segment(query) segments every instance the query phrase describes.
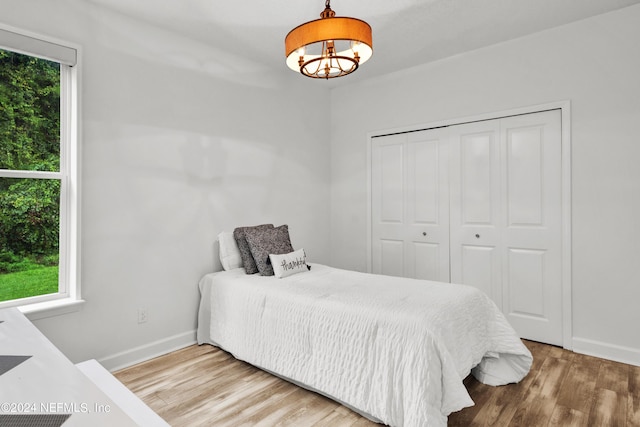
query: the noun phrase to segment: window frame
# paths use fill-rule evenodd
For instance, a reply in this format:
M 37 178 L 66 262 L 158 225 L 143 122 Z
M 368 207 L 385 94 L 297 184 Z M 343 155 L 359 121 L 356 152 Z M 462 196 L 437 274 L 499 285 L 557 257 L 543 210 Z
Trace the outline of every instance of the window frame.
M 36 296 L 0 302 L 0 308 L 17 307 L 32 320 L 79 310 L 84 302 L 81 298 L 80 273 L 80 147 L 79 139 L 80 133 L 80 46 L 74 44 L 18 29 L 0 24 L 0 48 L 31 56 L 60 63 L 60 166 L 57 172 L 0 169 L 0 177 L 36 179 L 58 179 L 60 183 L 59 249 L 58 293 Z

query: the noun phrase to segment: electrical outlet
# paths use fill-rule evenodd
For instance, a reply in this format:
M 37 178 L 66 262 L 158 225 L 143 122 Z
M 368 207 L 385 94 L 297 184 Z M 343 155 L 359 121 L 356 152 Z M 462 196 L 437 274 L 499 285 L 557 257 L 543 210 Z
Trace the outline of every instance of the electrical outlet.
M 148 314 L 147 309 L 140 308 L 139 310 L 138 308 L 138 324 L 147 322 L 148 318 Z

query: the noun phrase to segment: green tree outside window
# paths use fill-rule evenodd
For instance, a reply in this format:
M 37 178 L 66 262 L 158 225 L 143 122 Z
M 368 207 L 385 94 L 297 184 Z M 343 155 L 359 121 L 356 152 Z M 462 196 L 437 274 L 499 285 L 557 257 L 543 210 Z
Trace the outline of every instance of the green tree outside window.
M 0 181 L 0 301 L 58 292 L 59 227 L 60 211 L 60 181 L 56 179 L 2 177 Z M 11 171 L 41 171 L 58 172 L 60 168 L 60 67 L 58 63 L 0 49 L 0 169 Z

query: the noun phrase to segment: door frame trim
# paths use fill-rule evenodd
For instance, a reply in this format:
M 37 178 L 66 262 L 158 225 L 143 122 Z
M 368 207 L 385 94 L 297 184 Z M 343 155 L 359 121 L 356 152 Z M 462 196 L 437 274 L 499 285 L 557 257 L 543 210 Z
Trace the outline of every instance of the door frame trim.
M 571 100 L 564 100 L 542 104 L 486 113 L 470 116 L 454 118 L 370 132 L 367 133 L 367 248 L 367 271 L 372 272 L 372 187 L 371 183 L 372 177 L 372 144 L 373 138 L 395 134 L 412 132 L 487 120 L 492 120 L 512 116 L 535 113 L 551 110 L 561 110 L 561 158 L 562 214 L 562 261 L 562 308 L 563 348 L 573 351 L 572 312 L 572 232 L 571 159 Z

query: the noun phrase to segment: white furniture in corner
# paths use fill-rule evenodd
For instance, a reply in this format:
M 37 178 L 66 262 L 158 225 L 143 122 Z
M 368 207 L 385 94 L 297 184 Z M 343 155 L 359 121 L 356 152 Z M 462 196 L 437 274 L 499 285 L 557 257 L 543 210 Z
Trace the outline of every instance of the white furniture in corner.
M 49 425 L 108 427 L 115 426 L 169 426 L 163 420 L 98 364 L 94 361 L 85 362 L 79 368 L 69 360 L 16 308 L 0 309 L 0 425 L 40 425 L 45 422 Z

